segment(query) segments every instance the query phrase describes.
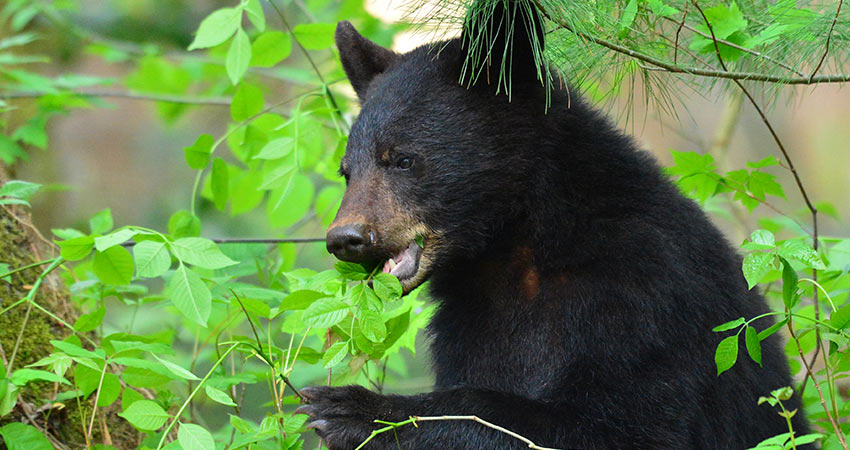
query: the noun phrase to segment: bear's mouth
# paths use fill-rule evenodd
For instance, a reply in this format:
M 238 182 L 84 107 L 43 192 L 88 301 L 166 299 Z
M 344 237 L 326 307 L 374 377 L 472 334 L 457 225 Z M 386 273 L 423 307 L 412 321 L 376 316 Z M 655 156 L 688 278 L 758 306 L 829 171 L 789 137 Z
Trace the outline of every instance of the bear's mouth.
M 383 272 L 393 275 L 401 281 L 404 286 L 405 281 L 412 280 L 419 270 L 421 256 L 424 248 L 414 240 L 405 248 L 385 262 L 383 266 Z

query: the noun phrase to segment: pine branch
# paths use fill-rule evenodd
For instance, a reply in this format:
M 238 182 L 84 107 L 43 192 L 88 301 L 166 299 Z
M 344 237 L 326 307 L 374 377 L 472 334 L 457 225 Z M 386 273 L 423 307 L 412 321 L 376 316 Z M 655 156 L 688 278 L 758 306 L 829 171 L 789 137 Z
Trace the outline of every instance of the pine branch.
M 726 70 L 712 70 L 678 65 L 643 53 L 585 32 L 578 31 L 572 27 L 566 21 L 553 17 L 545 7 L 537 0 L 532 1 L 544 17 L 564 29 L 583 39 L 614 51 L 644 62 L 670 73 L 678 73 L 710 78 L 714 78 L 747 81 L 758 81 L 781 84 L 802 85 L 809 85 L 827 83 L 841 83 L 850 81 L 850 74 L 838 74 L 788 77 L 752 72 L 734 72 Z

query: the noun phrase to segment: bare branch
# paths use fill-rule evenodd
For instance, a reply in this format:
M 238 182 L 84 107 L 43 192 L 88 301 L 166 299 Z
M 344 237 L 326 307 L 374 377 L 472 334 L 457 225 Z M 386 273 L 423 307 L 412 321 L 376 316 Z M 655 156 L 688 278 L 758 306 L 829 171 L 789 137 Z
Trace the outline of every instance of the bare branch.
M 74 90 L 70 92 L 76 95 L 86 97 L 119 98 L 149 101 L 156 101 L 181 104 L 221 106 L 230 106 L 231 102 L 231 98 L 219 97 L 204 97 L 173 95 L 150 93 L 142 93 L 114 90 Z M 18 92 L 8 92 L 0 94 L 0 98 L 12 99 L 27 98 L 38 98 L 51 94 L 38 91 L 20 91 Z
M 217 238 L 209 239 L 218 244 L 272 244 L 289 243 L 300 244 L 320 242 L 324 242 L 326 238 L 320 237 L 311 237 L 307 238 Z M 125 247 L 133 247 L 137 243 L 131 240 L 120 244 Z

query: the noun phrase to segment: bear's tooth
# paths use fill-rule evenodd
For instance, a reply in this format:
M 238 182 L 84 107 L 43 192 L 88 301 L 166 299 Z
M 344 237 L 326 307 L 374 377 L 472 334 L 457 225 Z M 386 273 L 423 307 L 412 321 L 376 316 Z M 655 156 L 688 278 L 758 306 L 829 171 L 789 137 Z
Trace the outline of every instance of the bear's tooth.
M 388 261 L 390 269 L 390 270 L 394 269 L 397 265 L 397 264 L 392 257 Z

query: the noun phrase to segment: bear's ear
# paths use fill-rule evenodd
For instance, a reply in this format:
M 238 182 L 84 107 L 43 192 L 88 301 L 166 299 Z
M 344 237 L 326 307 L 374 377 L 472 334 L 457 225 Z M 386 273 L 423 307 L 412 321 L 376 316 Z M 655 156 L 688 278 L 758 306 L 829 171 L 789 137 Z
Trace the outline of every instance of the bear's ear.
M 490 85 L 496 84 L 497 91 L 503 88 L 510 96 L 510 87 L 513 81 L 522 81 L 545 80 L 545 66 L 543 62 L 544 40 L 545 36 L 542 17 L 532 2 L 527 0 L 476 0 L 467 12 L 462 35 L 462 45 L 468 54 L 462 71 L 464 81 L 472 85 L 482 81 Z
M 344 70 L 350 82 L 361 101 L 365 100 L 365 96 L 369 85 L 375 76 L 385 71 L 397 57 L 397 54 L 372 42 L 360 35 L 351 23 L 347 21 L 340 21 L 335 32 L 335 40 Z

